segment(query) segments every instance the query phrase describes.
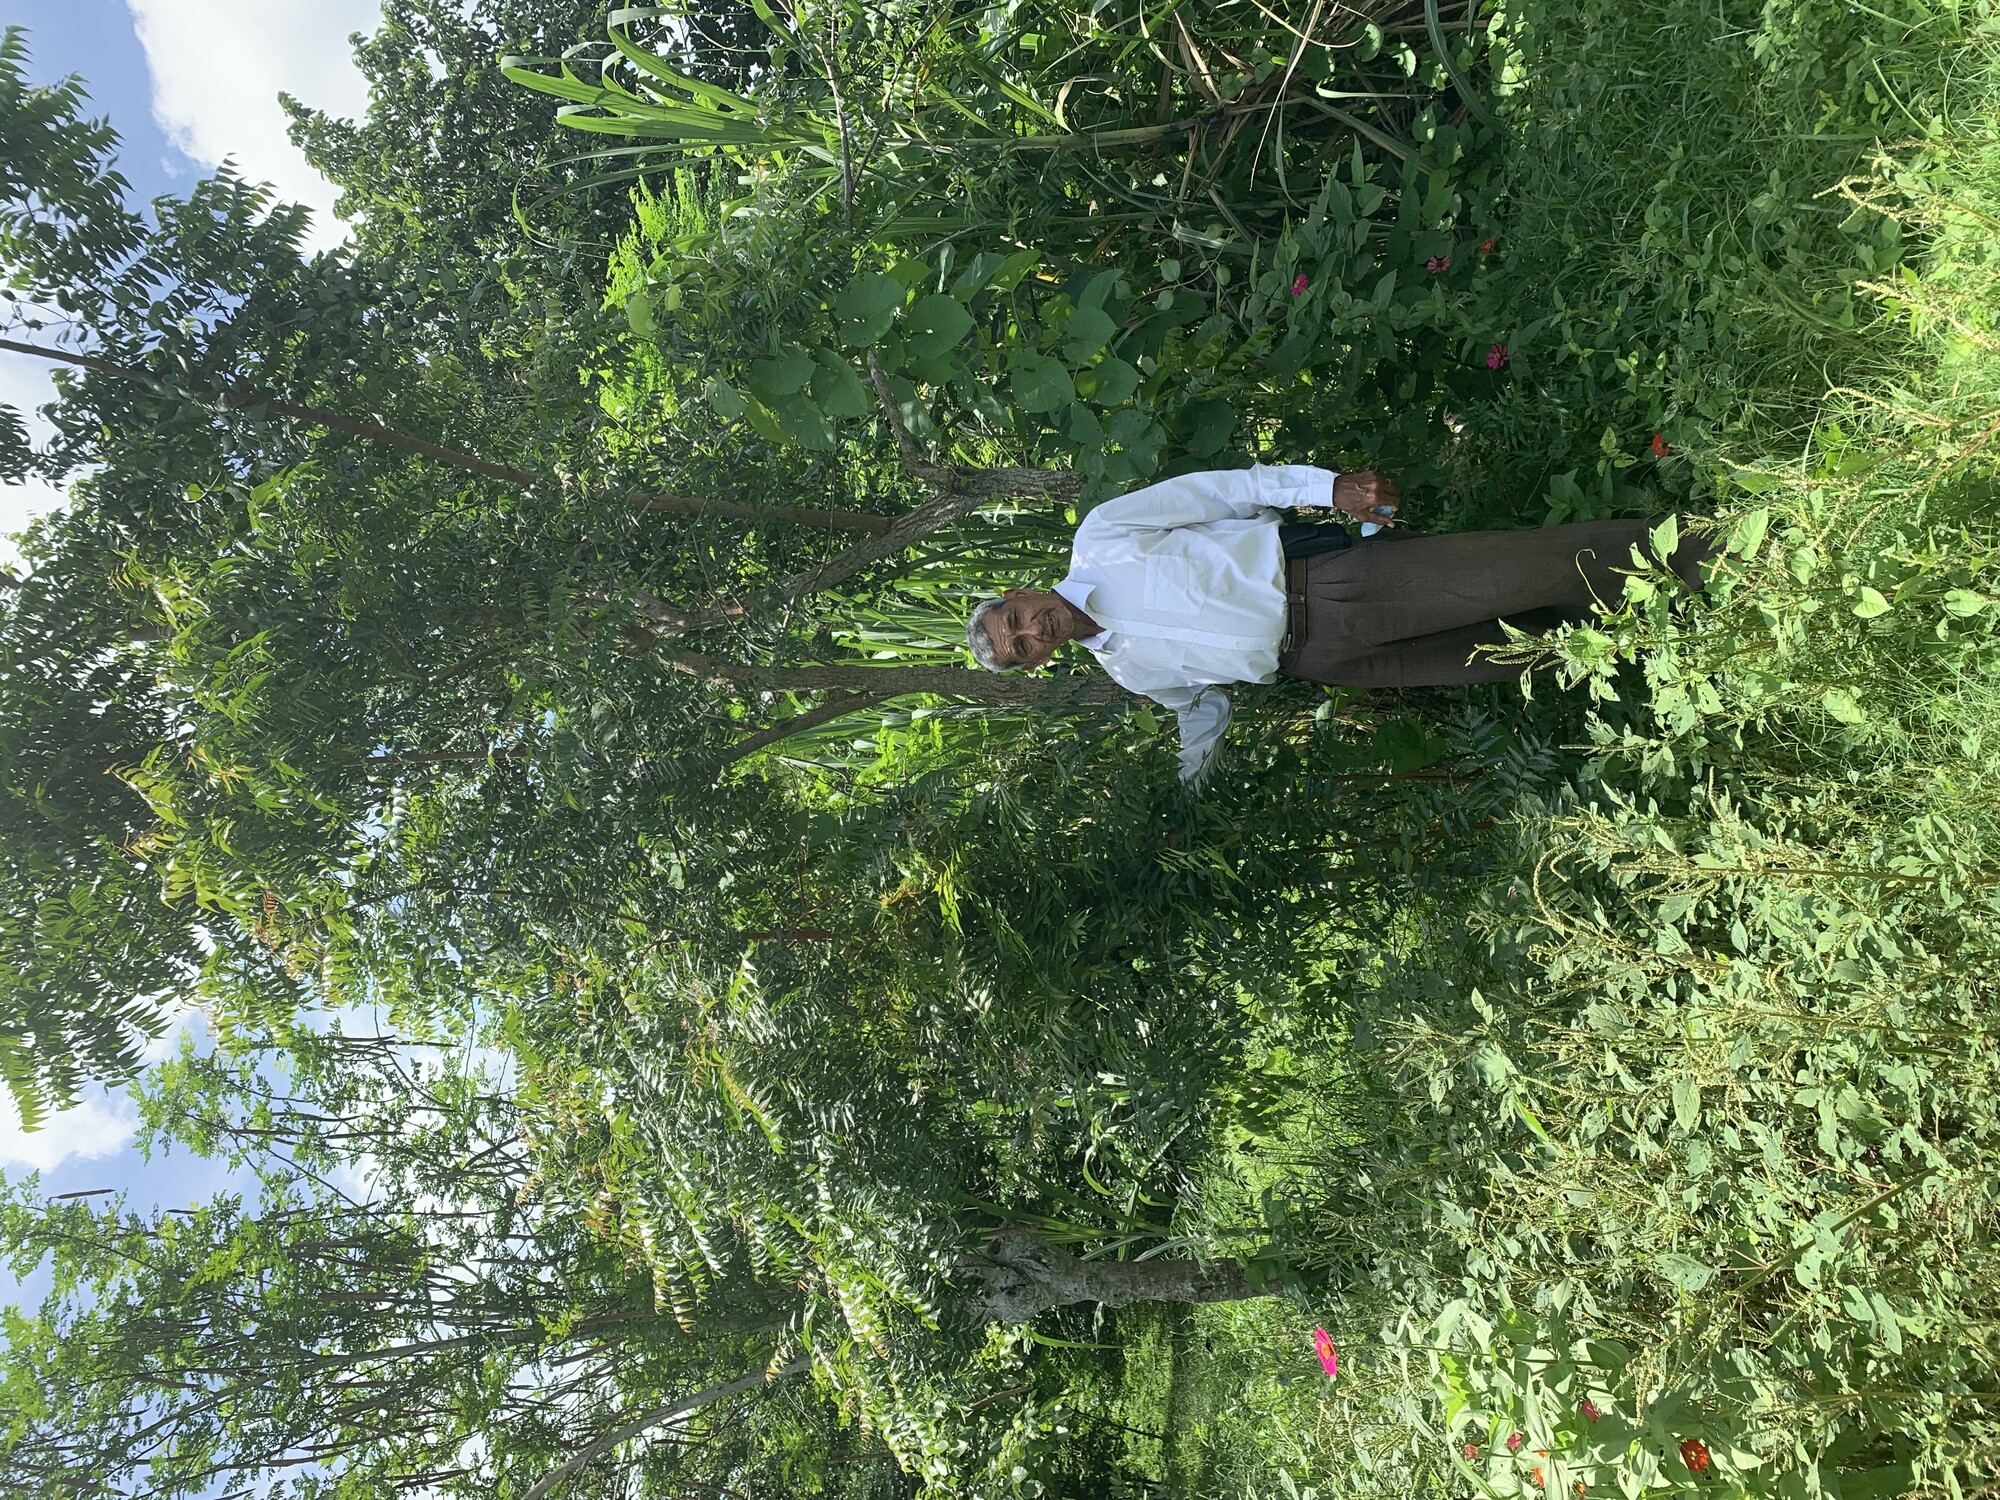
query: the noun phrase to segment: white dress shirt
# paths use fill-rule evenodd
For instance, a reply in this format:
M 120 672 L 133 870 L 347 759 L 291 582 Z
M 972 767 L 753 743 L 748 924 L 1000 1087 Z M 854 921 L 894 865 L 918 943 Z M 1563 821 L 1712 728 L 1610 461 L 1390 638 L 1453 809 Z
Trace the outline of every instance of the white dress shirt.
M 1284 566 L 1274 509 L 1331 506 L 1335 472 L 1304 464 L 1184 474 L 1101 504 L 1086 515 L 1074 537 L 1070 573 L 1054 590 L 1103 628 L 1098 635 L 1081 641 L 1117 683 L 1176 712 L 1181 736 L 1180 775 L 1190 781 L 1203 773 L 1230 719 L 1230 702 L 1220 683 L 1274 681 L 1286 619 Z

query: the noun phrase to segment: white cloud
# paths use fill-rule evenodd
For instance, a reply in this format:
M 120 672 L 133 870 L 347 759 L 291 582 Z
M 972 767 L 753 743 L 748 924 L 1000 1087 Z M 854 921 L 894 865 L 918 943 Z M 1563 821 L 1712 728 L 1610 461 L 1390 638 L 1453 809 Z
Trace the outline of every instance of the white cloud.
M 189 156 L 212 167 L 230 157 L 247 178 L 272 182 L 282 197 L 314 209 L 313 245 L 326 248 L 344 239 L 344 227 L 330 215 L 336 191 L 309 166 L 287 138 L 288 121 L 275 97 L 281 90 L 339 117 L 356 118 L 366 109 L 366 84 L 353 63 L 348 35 L 378 28 L 382 0 L 126 0 L 153 77 L 153 114 L 167 136 Z
M 123 1095 L 103 1092 L 49 1119 L 35 1132 L 23 1131 L 10 1091 L 0 1087 L 0 1168 L 26 1168 L 47 1172 L 71 1161 L 96 1160 L 120 1154 L 132 1139 L 138 1122 L 133 1108 Z

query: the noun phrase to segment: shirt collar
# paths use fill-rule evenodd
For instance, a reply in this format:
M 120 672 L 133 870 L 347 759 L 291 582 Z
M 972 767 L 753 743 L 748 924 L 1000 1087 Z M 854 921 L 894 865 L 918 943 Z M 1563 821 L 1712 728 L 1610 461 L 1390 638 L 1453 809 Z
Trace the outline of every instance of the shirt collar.
M 1090 615 L 1089 600 L 1094 585 L 1073 575 L 1054 585 L 1053 592 L 1086 615 Z M 1106 629 L 1101 629 L 1098 633 L 1087 638 L 1079 637 L 1075 639 L 1087 649 L 1100 650 L 1107 642 L 1110 632 Z

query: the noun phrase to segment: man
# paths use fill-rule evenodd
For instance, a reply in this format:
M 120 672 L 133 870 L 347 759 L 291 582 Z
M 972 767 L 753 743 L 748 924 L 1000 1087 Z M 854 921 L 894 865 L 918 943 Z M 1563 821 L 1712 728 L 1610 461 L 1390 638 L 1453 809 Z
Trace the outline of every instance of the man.
M 1224 683 L 1273 681 L 1278 675 L 1363 688 L 1458 684 L 1510 679 L 1521 670 L 1475 654 L 1480 646 L 1506 643 L 1501 619 L 1529 633 L 1587 617 L 1594 602 L 1618 602 L 1634 545 L 1646 547 L 1652 523 L 1620 520 L 1522 530 L 1414 537 L 1369 534 L 1393 523 L 1401 497 L 1394 483 L 1370 470 L 1344 475 L 1313 466 L 1291 465 L 1186 474 L 1101 504 L 1078 526 L 1068 575 L 1051 593 L 1017 588 L 979 606 L 968 621 L 968 643 L 979 663 L 995 671 L 1039 668 L 1065 640 L 1083 644 L 1116 682 L 1177 712 L 1182 779 L 1197 779 L 1208 765 L 1230 716 Z M 1359 542 L 1333 524 L 1279 527 L 1275 511 L 1327 507 L 1364 523 Z M 1690 586 L 1698 587 L 1710 543 L 1689 537 L 1669 562 Z

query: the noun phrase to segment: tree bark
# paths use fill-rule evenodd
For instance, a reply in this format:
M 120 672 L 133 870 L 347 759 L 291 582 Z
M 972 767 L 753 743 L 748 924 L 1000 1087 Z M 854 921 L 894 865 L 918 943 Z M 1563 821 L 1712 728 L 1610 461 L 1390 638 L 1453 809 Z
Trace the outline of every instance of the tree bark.
M 955 1268 L 960 1279 L 972 1288 L 967 1308 L 978 1323 L 1020 1324 L 1052 1308 L 1088 1301 L 1115 1308 L 1148 1301 L 1211 1303 L 1275 1295 L 1277 1291 L 1254 1285 L 1240 1266 L 1205 1264 L 1186 1260 L 1084 1261 L 1024 1230 L 1006 1230 L 995 1236 L 983 1253 L 961 1257 Z

